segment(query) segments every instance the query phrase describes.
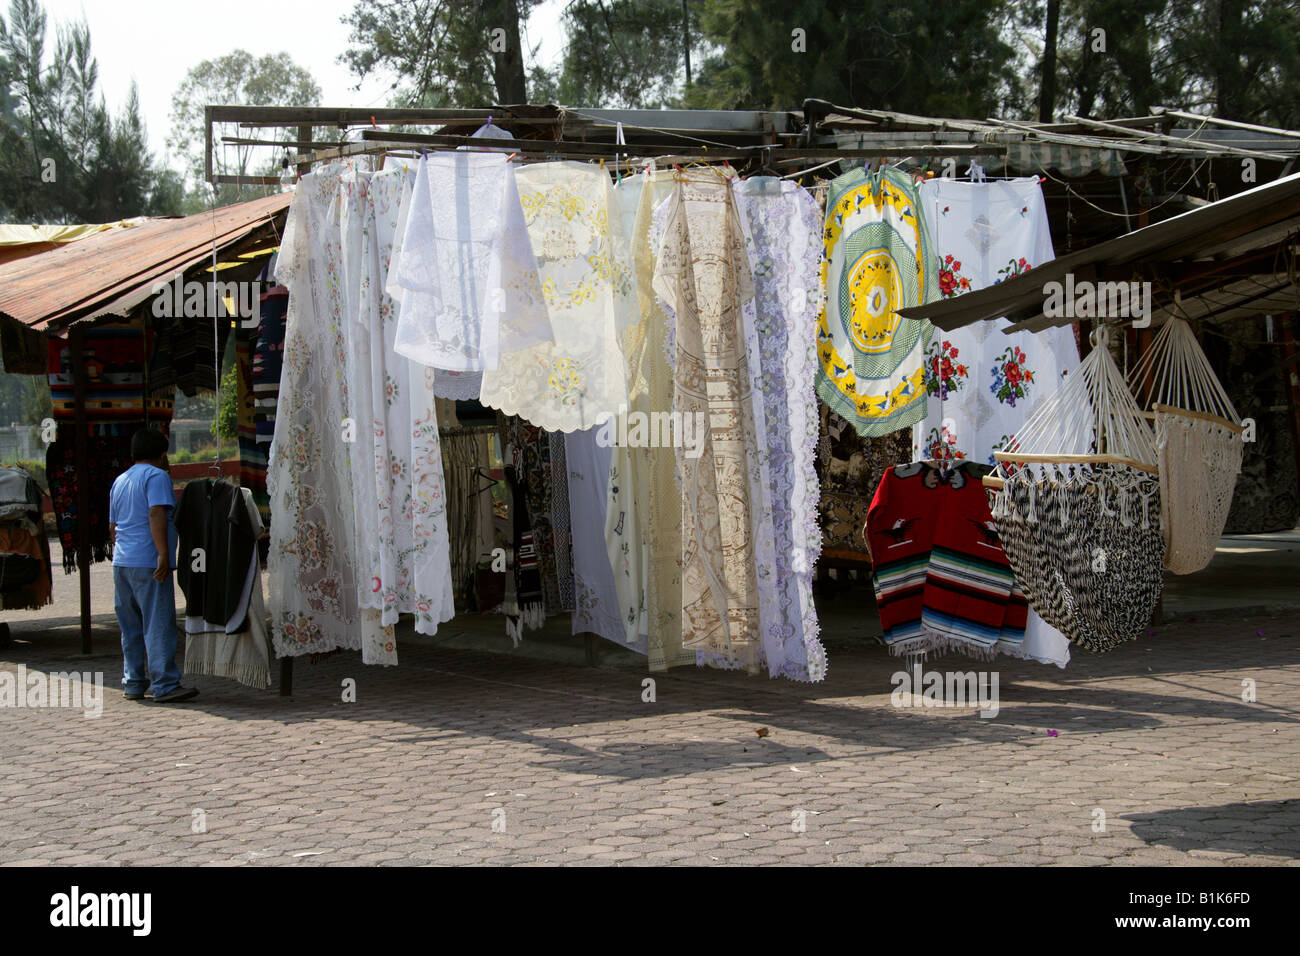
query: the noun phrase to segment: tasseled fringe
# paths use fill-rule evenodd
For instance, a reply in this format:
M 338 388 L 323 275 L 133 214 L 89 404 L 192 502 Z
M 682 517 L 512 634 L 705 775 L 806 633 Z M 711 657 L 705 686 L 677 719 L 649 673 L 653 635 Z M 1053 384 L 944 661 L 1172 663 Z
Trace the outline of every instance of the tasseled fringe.
M 512 615 L 507 615 L 506 626 L 506 632 L 511 639 L 514 647 L 518 647 L 526 630 L 537 630 L 544 626 L 546 618 L 544 602 L 534 602 L 524 606 L 521 612 L 517 611 Z
M 91 564 L 100 563 L 112 560 L 112 546 L 106 543 L 100 543 L 91 545 Z M 78 570 L 77 549 L 75 545 L 71 548 L 64 546 L 62 562 L 65 574 L 72 574 Z
M 963 638 L 940 632 L 927 630 L 920 636 L 888 645 L 891 656 L 906 656 L 910 663 L 926 663 L 930 655 L 940 655 L 951 652 L 962 654 L 974 659 L 987 662 L 994 660 L 997 655 L 996 644 L 987 646 L 978 644 Z
M 270 669 L 255 663 L 246 663 L 235 665 L 220 664 L 212 661 L 200 660 L 191 661 L 187 656 L 185 663 L 185 674 L 190 675 L 208 676 L 232 679 L 246 686 L 261 688 L 270 687 L 272 682 Z
M 44 601 L 40 601 L 30 594 L 20 603 L 7 603 L 5 595 L 0 595 L 0 610 L 39 610 L 43 607 L 54 603 L 52 591 Z M 9 594 L 7 599 L 16 601 L 25 590 L 21 588 Z

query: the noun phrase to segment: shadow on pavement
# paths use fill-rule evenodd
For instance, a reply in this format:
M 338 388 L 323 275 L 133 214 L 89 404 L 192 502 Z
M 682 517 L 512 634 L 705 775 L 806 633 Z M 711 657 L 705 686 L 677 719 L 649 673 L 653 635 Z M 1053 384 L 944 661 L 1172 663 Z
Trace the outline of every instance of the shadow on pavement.
M 1127 815 L 1123 818 L 1131 821 L 1133 833 L 1148 844 L 1159 844 L 1183 851 L 1199 849 L 1300 858 L 1300 798 L 1173 809 L 1151 813 Z

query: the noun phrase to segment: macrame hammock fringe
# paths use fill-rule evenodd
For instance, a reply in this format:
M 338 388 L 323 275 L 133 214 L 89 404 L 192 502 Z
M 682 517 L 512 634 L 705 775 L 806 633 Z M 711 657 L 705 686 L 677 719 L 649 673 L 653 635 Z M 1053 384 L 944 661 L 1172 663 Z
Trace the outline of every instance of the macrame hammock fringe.
M 1148 624 L 1162 589 L 1163 579 L 1156 450 L 1153 435 L 1108 350 L 1109 332 L 1104 326 L 1092 334 L 1094 349 L 1027 420 L 1005 450 L 994 453 L 998 464 L 985 483 L 991 490 L 992 514 L 1011 565 L 1029 601 L 1041 617 L 1075 643 L 1100 653 L 1137 637 Z
M 1161 525 L 1165 549 L 1164 566 L 1177 575 L 1200 571 L 1209 564 L 1225 527 L 1243 457 L 1242 427 L 1236 410 L 1215 375 L 1189 324 L 1179 317 L 1169 317 L 1127 379 L 1135 396 L 1147 395 L 1145 406 L 1152 423 L 1159 467 Z

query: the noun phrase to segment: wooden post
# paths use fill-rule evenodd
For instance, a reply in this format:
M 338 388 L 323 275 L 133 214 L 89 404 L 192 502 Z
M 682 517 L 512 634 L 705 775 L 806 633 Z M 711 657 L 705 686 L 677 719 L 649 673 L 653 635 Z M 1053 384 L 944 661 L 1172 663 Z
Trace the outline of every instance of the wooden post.
M 1300 382 L 1297 378 L 1300 373 L 1296 360 L 1297 353 L 1296 314 L 1288 312 L 1275 316 L 1275 326 L 1284 361 L 1279 373 L 1282 377 L 1283 394 L 1287 397 L 1288 417 L 1293 439 L 1293 450 L 1296 460 L 1297 474 L 1300 475 Z
M 91 562 L 90 527 L 90 500 L 88 480 L 88 463 L 87 418 L 85 406 L 86 390 L 83 362 L 83 332 L 80 326 L 72 326 L 69 337 L 74 388 L 74 459 L 77 482 L 76 504 L 77 510 L 76 546 L 80 589 L 80 623 L 82 654 L 92 654 L 90 566 Z
M 298 154 L 300 158 L 305 155 L 309 155 L 312 151 L 311 143 L 313 139 L 313 127 L 310 125 L 302 125 L 298 127 L 298 137 L 300 142 L 306 146 L 305 154 L 302 146 L 298 149 Z M 310 172 L 310 163 L 306 162 L 300 162 L 297 166 L 297 172 L 300 177 Z

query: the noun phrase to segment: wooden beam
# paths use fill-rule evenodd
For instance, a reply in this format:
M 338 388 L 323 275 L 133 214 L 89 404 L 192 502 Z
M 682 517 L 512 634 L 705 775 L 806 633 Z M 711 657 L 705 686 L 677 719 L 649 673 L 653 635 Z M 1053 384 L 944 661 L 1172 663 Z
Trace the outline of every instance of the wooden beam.
M 328 141 L 296 140 L 298 139 L 279 140 L 239 137 L 222 137 L 221 142 L 224 144 L 240 146 L 267 146 L 298 149 L 309 148 L 338 147 L 347 144 L 348 140 Z
M 308 143 L 312 143 L 314 133 L 312 125 L 302 125 L 298 127 L 298 134 L 299 140 Z M 299 177 L 306 175 L 310 172 L 311 165 L 310 162 L 300 162 L 297 167 Z
M 563 122 L 567 125 L 591 123 L 572 113 L 561 114 L 558 107 L 552 115 L 538 115 L 539 106 L 520 111 L 507 105 L 468 109 L 441 109 L 292 107 L 229 105 L 208 106 L 212 122 L 234 122 L 248 128 L 265 127 L 289 127 L 305 125 L 341 127 L 384 125 L 445 125 L 449 123 L 486 123 L 490 118 L 516 125 L 548 126 Z
M 213 120 L 212 115 L 214 107 L 205 105 L 205 127 L 204 131 L 205 143 L 204 161 L 205 179 L 209 183 L 213 182 L 212 153 L 212 136 Z
M 1224 145 L 1216 145 L 1184 137 L 1178 137 L 1148 131 L 1135 134 L 1143 137 L 1156 139 L 1162 142 L 1185 144 L 1201 149 L 1211 154 L 1218 153 L 1226 153 L 1273 161 L 1284 161 L 1289 157 L 1278 154 L 1245 149 Z M 1065 118 L 1083 125 L 1107 131 L 1117 131 L 1123 133 L 1132 133 L 1130 131 L 1111 123 L 1083 118 L 1067 114 Z
M 1045 454 L 996 451 L 994 456 L 998 461 L 1016 463 L 1030 462 L 1043 463 L 1112 463 L 1121 464 L 1153 474 L 1158 474 L 1158 467 L 1154 464 L 1147 464 L 1127 457 L 1108 454 L 1083 454 L 1071 453 Z
M 1209 115 L 1196 114 L 1179 110 L 1152 107 L 1162 115 L 1172 116 L 1192 122 L 1208 123 L 1214 125 L 1230 128 L 1262 133 L 1287 138 L 1300 139 L 1300 131 L 1264 126 L 1224 119 Z
M 1151 408 L 1156 412 L 1172 415 L 1189 417 L 1210 422 L 1241 434 L 1245 431 L 1244 427 L 1221 416 L 1156 403 Z
M 223 175 L 215 175 L 209 180 L 215 185 L 224 184 L 278 186 L 281 182 L 280 177 L 263 176 Z

